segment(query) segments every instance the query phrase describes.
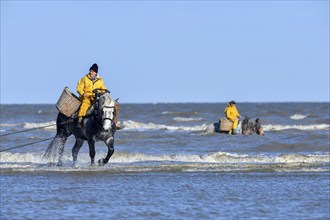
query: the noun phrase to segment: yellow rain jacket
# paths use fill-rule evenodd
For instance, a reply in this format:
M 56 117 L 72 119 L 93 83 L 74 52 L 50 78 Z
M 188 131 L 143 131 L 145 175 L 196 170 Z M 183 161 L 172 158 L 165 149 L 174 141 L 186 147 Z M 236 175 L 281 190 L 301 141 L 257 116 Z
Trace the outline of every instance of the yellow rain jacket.
M 87 111 L 91 104 L 91 103 L 94 99 L 94 95 L 92 91 L 95 89 L 106 89 L 106 87 L 104 85 L 103 79 L 99 76 L 98 75 L 94 81 L 91 79 L 89 74 L 88 74 L 82 78 L 78 81 L 77 88 L 77 92 L 79 93 L 81 101 L 82 101 L 78 115 L 78 117 L 80 117 L 85 116 Z M 84 97 L 85 92 L 87 95 L 88 93 L 88 97 Z
M 240 115 L 235 105 L 231 106 L 232 105 L 228 104 L 224 111 L 226 115 L 227 119 L 233 122 L 233 129 L 236 129 L 238 125 L 238 117 L 240 117 Z

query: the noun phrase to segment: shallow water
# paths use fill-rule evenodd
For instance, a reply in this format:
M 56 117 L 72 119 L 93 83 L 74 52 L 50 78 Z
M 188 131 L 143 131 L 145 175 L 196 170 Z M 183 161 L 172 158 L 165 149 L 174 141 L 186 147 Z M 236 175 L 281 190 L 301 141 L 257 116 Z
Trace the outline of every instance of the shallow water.
M 53 165 L 57 161 L 47 161 L 42 156 L 50 140 L 31 145 L 6 151 L 0 153 L 1 180 L 1 219 L 98 219 L 106 217 L 124 219 L 246 219 L 330 219 L 330 128 L 329 103 L 244 103 L 237 105 L 242 116 L 259 117 L 266 132 L 265 136 L 226 135 L 213 132 L 211 125 L 223 117 L 224 103 L 212 104 L 194 103 L 190 104 L 123 104 L 119 119 L 121 128 L 115 135 L 115 153 L 105 167 L 91 167 L 87 144 L 81 149 L 76 167 L 72 167 L 71 148 L 75 140 L 71 136 L 67 142 L 63 159 L 64 167 L 57 167 Z M 49 126 L 45 128 L 1 137 L 1 150 L 45 139 L 55 135 L 55 123 L 57 111 L 53 105 L 1 105 L 0 135 L 27 129 Z M 96 146 L 96 160 L 105 156 L 107 149 L 104 143 L 98 142 Z
M 102 218 L 129 219 L 236 219 L 254 218 L 281 219 L 329 219 L 329 174 L 323 172 L 285 173 L 263 172 L 195 172 L 191 173 L 187 172 L 113 173 L 94 171 L 80 171 L 64 172 L 59 171 L 55 172 L 42 172 L 1 174 L 1 195 L 2 199 L 1 214 L 2 219 L 98 219 Z

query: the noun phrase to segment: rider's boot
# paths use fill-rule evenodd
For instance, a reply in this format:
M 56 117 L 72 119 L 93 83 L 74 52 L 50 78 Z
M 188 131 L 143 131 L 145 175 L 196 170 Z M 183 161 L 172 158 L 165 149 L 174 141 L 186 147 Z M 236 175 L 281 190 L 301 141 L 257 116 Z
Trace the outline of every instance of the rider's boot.
M 82 126 L 83 117 L 78 117 L 77 127 L 79 130 Z
M 229 132 L 230 136 L 231 135 L 233 130 L 231 129 Z

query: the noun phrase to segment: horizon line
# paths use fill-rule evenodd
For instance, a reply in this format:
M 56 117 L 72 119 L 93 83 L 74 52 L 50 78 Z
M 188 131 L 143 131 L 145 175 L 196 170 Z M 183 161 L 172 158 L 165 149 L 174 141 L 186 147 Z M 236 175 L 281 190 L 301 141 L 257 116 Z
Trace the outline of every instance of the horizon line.
M 165 104 L 220 104 L 227 103 L 230 101 L 226 101 L 212 102 L 213 101 L 199 102 L 188 101 L 186 102 L 120 102 L 120 104 Z M 270 103 L 329 103 L 330 105 L 330 101 L 329 100 L 327 101 L 236 101 L 236 103 L 242 103 L 249 104 L 247 103 L 256 104 L 261 103 L 265 104 Z M 0 105 L 56 105 L 56 103 L 1 103 L 0 101 Z

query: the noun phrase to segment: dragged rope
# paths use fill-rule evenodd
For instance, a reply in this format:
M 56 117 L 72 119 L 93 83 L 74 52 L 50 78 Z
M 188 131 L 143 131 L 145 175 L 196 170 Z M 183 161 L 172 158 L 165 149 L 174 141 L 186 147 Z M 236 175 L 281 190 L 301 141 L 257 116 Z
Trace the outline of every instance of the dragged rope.
M 33 142 L 26 144 L 25 144 L 18 146 L 5 149 L 1 150 L 0 151 L 1 152 L 2 152 L 18 148 L 24 147 L 30 145 L 31 145 L 42 142 L 47 141 L 53 139 L 53 137 L 51 138 L 49 138 Z
M 15 134 L 20 133 L 26 132 L 30 131 L 44 128 L 54 126 L 57 124 L 55 123 L 51 125 L 48 125 L 35 128 L 28 129 L 20 131 L 10 133 L 2 134 L 0 136 L 1 137 Z

